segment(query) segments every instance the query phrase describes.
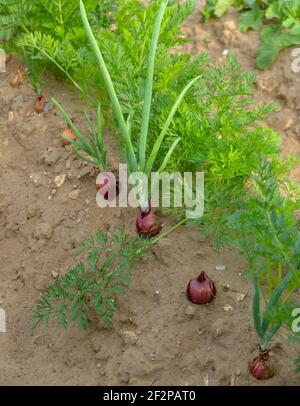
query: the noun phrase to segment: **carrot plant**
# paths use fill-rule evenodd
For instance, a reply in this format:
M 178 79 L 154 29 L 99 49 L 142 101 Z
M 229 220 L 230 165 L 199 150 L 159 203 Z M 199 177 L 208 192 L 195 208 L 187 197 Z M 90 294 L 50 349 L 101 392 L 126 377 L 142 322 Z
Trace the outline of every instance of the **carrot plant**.
M 237 209 L 245 205 L 247 193 L 247 183 L 253 172 L 258 170 L 261 158 L 267 157 L 272 158 L 277 157 L 280 150 L 280 137 L 275 131 L 261 125 L 265 120 L 266 115 L 274 111 L 275 105 L 257 104 L 253 97 L 255 74 L 242 71 L 236 57 L 230 54 L 226 61 L 218 67 L 207 65 L 202 66 L 202 76 L 198 83 L 197 92 L 193 100 L 189 100 L 178 112 L 172 124 L 166 143 L 172 140 L 175 134 L 181 137 L 181 141 L 170 162 L 168 169 L 175 172 L 177 167 L 184 171 L 200 171 L 204 173 L 206 189 L 205 198 L 205 212 L 203 217 L 192 221 L 192 225 L 200 225 L 205 235 L 213 236 L 216 248 L 220 249 L 228 239 L 227 219 Z
M 135 264 L 139 259 L 148 255 L 148 251 L 163 238 L 174 232 L 182 224 L 177 224 L 164 232 L 153 240 L 132 237 L 126 233 L 123 227 L 114 231 L 111 237 L 105 232 L 99 229 L 96 233 L 95 237 L 89 236 L 84 239 L 75 254 L 81 258 L 66 274 L 59 276 L 58 280 L 41 295 L 31 316 L 31 326 L 34 331 L 43 321 L 47 326 L 51 317 L 62 327 L 67 328 L 70 322 L 81 329 L 87 331 L 91 318 L 91 312 L 96 313 L 105 324 L 111 324 L 117 305 L 116 297 L 124 293 L 131 280 L 132 270 Z
M 80 91 L 84 91 L 80 83 L 80 77 L 75 78 L 74 70 L 84 57 L 85 36 L 81 26 L 81 20 L 78 14 L 78 0 L 58 0 L 50 2 L 46 0 L 34 0 L 30 2 L 26 0 L 3 0 L 0 4 L 0 29 L 11 34 L 7 38 L 5 46 L 9 52 L 18 54 L 23 57 L 24 48 L 27 55 L 27 59 L 35 61 L 36 69 L 50 68 L 56 73 L 63 77 Z M 113 16 L 117 4 L 116 0 L 109 1 L 87 0 L 86 5 L 88 12 L 91 16 L 94 28 L 100 25 L 107 26 L 113 22 Z
M 116 231 L 110 239 L 106 232 L 98 230 L 95 237 L 89 236 L 81 243 L 76 255 L 82 257 L 66 274 L 59 277 L 58 281 L 42 294 L 31 317 L 32 326 L 33 330 L 42 322 L 49 323 L 50 317 L 54 314 L 55 322 L 66 329 L 70 322 L 83 330 L 87 330 L 89 323 L 89 311 L 93 310 L 104 323 L 111 324 L 113 315 L 117 309 L 116 295 L 122 294 L 131 279 L 132 266 L 137 259 L 145 255 L 149 242 L 138 238 L 133 239 L 126 234 L 123 228 Z

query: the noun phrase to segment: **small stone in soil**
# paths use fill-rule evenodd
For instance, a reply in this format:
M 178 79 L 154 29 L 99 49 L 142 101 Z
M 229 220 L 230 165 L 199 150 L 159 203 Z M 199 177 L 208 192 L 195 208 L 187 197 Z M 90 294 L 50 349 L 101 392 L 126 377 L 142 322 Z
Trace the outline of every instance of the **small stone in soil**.
M 52 271 L 51 274 L 54 279 L 57 279 L 59 274 L 55 271 Z
M 223 291 L 226 292 L 230 290 L 230 285 L 226 284 L 228 285 L 224 285 L 223 287 Z
M 226 266 L 224 265 L 219 265 L 214 268 L 218 271 L 225 271 L 226 270 Z
M 30 175 L 30 178 L 33 182 L 35 187 L 38 187 L 43 185 L 43 180 L 41 175 L 37 173 Z
M 33 281 L 33 285 L 36 290 L 40 291 L 44 291 L 47 287 L 47 286 L 46 282 L 45 277 L 41 276 L 39 277 L 38 277 Z
M 233 311 L 233 307 L 231 305 L 227 304 L 224 306 L 224 309 L 226 312 Z
M 246 296 L 244 293 L 238 293 L 236 296 L 237 301 L 240 302 L 244 300 Z
M 14 113 L 11 111 L 9 111 L 8 120 L 10 122 L 12 122 L 14 119 Z
M 83 167 L 80 171 L 77 177 L 79 179 L 83 178 L 89 175 L 91 171 L 91 168 L 89 167 Z
M 60 155 L 58 151 L 51 149 L 50 149 L 44 153 L 44 160 L 45 164 L 51 166 L 57 163 L 60 157 Z
M 137 335 L 132 331 L 123 331 L 123 341 L 125 344 L 134 345 L 137 343 L 138 339 Z
M 76 210 L 70 210 L 70 212 L 68 214 L 69 219 L 74 221 L 76 220 L 78 215 L 78 211 Z
M 190 305 L 188 305 L 185 310 L 185 314 L 188 316 L 194 316 L 196 312 L 196 311 L 195 307 L 194 307 Z
M 69 193 L 68 197 L 73 200 L 79 199 L 78 198 L 80 194 L 80 190 L 79 189 L 75 189 L 75 190 Z
M 69 170 L 71 169 L 71 161 L 70 160 L 66 160 L 65 165 L 66 169 Z
M 35 237 L 39 239 L 50 239 L 52 234 L 52 228 L 50 224 L 46 223 L 39 223 L 36 227 L 33 234 L 34 234 Z
M 54 182 L 57 187 L 58 188 L 62 187 L 65 182 L 66 178 L 66 174 L 61 174 L 63 175 L 59 175 L 55 177 Z

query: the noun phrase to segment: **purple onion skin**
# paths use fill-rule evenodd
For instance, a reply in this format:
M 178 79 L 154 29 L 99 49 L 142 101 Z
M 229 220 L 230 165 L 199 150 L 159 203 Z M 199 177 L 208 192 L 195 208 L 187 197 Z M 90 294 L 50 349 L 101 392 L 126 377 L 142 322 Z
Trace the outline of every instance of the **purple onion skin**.
M 150 238 L 156 236 L 160 232 L 162 227 L 158 218 L 151 210 L 150 208 L 148 209 L 141 209 L 137 217 L 136 222 L 136 229 L 139 235 L 142 236 Z
M 213 300 L 216 294 L 216 289 L 214 284 L 212 280 L 205 272 L 201 272 L 198 277 L 191 280 L 190 281 L 187 287 L 187 296 L 190 301 L 195 304 L 204 304 L 208 303 Z
M 251 375 L 256 379 L 259 380 L 265 380 L 269 379 L 274 375 L 275 371 L 273 366 L 270 360 L 269 352 L 265 349 L 264 351 L 260 350 L 260 354 L 256 357 L 249 363 L 249 367 Z
M 119 192 L 119 185 L 115 178 L 111 176 L 107 173 L 105 172 L 101 172 L 98 176 L 96 180 L 96 186 L 97 192 L 101 193 L 101 194 L 105 200 L 109 200 L 110 201 L 114 199 Z

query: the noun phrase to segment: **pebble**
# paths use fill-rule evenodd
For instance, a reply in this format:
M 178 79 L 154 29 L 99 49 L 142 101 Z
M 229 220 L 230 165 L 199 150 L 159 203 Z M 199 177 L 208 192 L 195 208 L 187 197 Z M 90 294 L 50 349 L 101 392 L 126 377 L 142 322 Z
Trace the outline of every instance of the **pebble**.
M 55 177 L 54 182 L 57 187 L 58 188 L 62 187 L 65 182 L 66 178 L 66 174 L 61 174 L 63 175 L 59 175 Z
M 11 111 L 9 111 L 8 117 L 8 121 L 11 122 L 14 120 L 14 113 Z
M 79 199 L 78 198 L 80 194 L 80 190 L 78 189 L 77 189 L 73 190 L 73 191 L 69 193 L 68 197 L 73 200 Z
M 57 163 L 60 157 L 60 156 L 59 152 L 51 148 L 49 148 L 49 150 L 44 153 L 43 159 L 46 165 L 52 166 L 53 165 Z
M 65 165 L 66 169 L 69 170 L 71 169 L 71 161 L 70 160 L 66 160 Z
M 68 214 L 69 219 L 74 221 L 76 220 L 78 215 L 78 211 L 76 210 L 70 210 Z
M 77 177 L 79 179 L 80 179 L 89 175 L 91 171 L 91 168 L 87 166 L 88 167 L 83 167 L 80 171 Z
M 36 227 L 33 234 L 38 239 L 50 239 L 52 235 L 52 228 L 50 224 L 45 222 L 46 223 L 39 223 Z
M 51 274 L 54 279 L 57 279 L 59 275 L 56 271 L 52 271 Z
M 227 304 L 224 306 L 224 309 L 226 312 L 233 311 L 233 307 L 231 305 Z
M 226 292 L 230 290 L 230 285 L 228 284 L 223 286 L 223 291 Z
M 125 330 L 127 331 L 123 331 L 123 340 L 124 344 L 133 345 L 137 344 L 138 338 L 135 332 Z
M 244 300 L 246 296 L 246 294 L 242 293 L 238 293 L 236 296 L 237 301 L 240 302 Z
M 73 249 L 73 243 L 70 241 L 66 242 L 64 242 L 62 246 L 63 250 L 68 251 L 72 249 Z
M 219 265 L 214 268 L 218 271 L 225 271 L 226 270 L 226 266 L 224 265 Z
M 196 312 L 196 310 L 194 306 L 188 305 L 185 310 L 185 314 L 188 316 L 194 316 Z
M 43 291 L 48 287 L 44 276 L 40 276 L 35 279 L 33 283 L 34 288 L 39 291 Z
M 37 173 L 33 173 L 35 174 L 31 174 L 29 177 L 33 182 L 35 187 L 37 187 L 41 186 L 45 183 L 44 179 L 41 174 Z

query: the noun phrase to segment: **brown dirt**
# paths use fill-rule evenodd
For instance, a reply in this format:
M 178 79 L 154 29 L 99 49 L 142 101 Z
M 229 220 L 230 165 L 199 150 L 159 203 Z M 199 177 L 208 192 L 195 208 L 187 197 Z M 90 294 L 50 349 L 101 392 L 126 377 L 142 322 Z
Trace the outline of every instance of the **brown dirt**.
M 77 160 L 68 156 L 68 150 L 61 148 L 59 135 L 64 129 L 64 121 L 52 111 L 45 115 L 34 114 L 34 92 L 27 84 L 15 89 L 9 86 L 16 64 L 14 59 L 9 65 L 7 73 L 0 74 L 0 176 L 1 180 L 0 203 L 0 305 L 7 313 L 7 333 L 0 333 L 0 385 L 145 385 L 266 385 L 252 379 L 248 371 L 248 359 L 256 353 L 257 341 L 251 318 L 251 284 L 242 275 L 245 265 L 232 249 L 226 248 L 220 254 L 214 251 L 209 241 L 201 239 L 197 230 L 183 228 L 167 239 L 161 241 L 147 260 L 136 265 L 131 286 L 124 297 L 119 298 L 119 310 L 115 317 L 112 329 L 106 327 L 94 320 L 88 333 L 83 333 L 74 328 L 64 331 L 52 324 L 49 328 L 41 327 L 34 335 L 30 335 L 28 318 L 41 292 L 54 281 L 52 271 L 63 274 L 73 262 L 72 254 L 83 237 L 101 227 L 111 230 L 125 223 L 128 230 L 133 230 L 135 210 L 99 209 L 95 203 L 95 177 Z M 281 133 L 284 139 L 283 152 L 299 153 L 300 121 L 298 115 L 300 105 L 299 76 L 290 71 L 290 50 L 285 50 L 270 72 L 257 72 L 258 99 L 281 102 L 281 111 L 271 122 Z M 197 12 L 185 25 L 185 30 L 193 39 L 187 47 L 193 54 L 203 49 L 208 51 L 214 60 L 221 59 L 224 48 L 236 51 L 244 68 L 254 69 L 254 56 L 259 41 L 256 33 L 242 35 L 233 26 L 237 16 L 231 15 L 223 21 L 215 21 L 208 27 L 204 27 Z M 296 350 L 287 340 L 283 331 L 272 343 L 272 355 L 277 366 L 277 374 L 266 384 L 275 385 L 299 385 L 299 377 L 293 373 L 293 361 L 297 355 Z M 185 290 L 188 280 L 203 270 L 208 272 L 215 281 L 218 291 L 216 299 L 207 306 L 192 306 L 186 299 Z M 64 85 L 49 78 L 45 92 L 46 97 L 55 96 L 71 112 L 75 111 L 80 124 L 81 102 Z M 56 175 L 67 174 L 68 178 L 60 189 L 55 188 L 53 181 Z M 81 190 L 78 198 L 73 200 L 68 197 L 71 190 Z M 116 157 L 110 136 L 108 142 L 110 154 Z M 226 265 L 226 271 L 216 271 L 215 266 Z M 240 293 L 247 295 L 242 301 L 237 300 Z M 230 311 L 223 310 L 226 305 L 233 307 Z M 20 95 L 24 98 L 20 101 L 15 97 Z

